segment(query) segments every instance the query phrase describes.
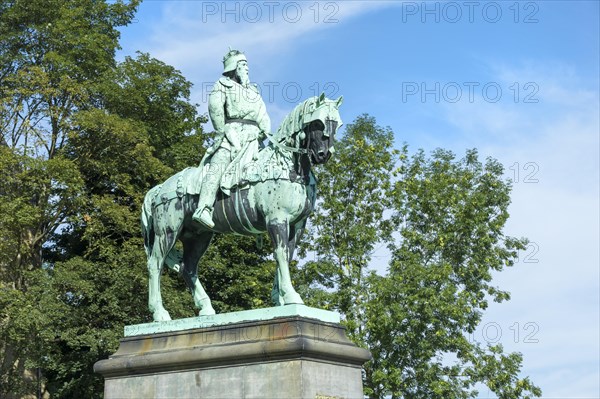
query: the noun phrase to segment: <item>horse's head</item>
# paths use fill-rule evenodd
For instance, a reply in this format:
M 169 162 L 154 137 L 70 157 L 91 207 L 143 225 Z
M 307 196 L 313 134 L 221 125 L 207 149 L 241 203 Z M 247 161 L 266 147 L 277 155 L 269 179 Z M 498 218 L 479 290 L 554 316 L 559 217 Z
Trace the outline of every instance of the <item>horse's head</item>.
M 328 161 L 332 154 L 336 131 L 343 124 L 339 114 L 339 107 L 342 103 L 343 97 L 340 96 L 337 100 L 333 100 L 327 99 L 323 93 L 320 97 L 315 97 L 313 101 L 309 102 L 302 116 L 303 122 L 303 131 L 300 135 L 301 139 L 305 141 L 304 145 L 307 150 L 313 164 L 322 164 Z
M 293 111 L 286 117 L 271 140 L 278 147 L 295 153 L 307 155 L 312 163 L 319 164 L 327 162 L 332 154 L 336 131 L 342 124 L 338 109 L 342 102 L 342 96 L 335 100 L 326 99 L 324 93 L 317 97 L 312 97 L 295 107 Z

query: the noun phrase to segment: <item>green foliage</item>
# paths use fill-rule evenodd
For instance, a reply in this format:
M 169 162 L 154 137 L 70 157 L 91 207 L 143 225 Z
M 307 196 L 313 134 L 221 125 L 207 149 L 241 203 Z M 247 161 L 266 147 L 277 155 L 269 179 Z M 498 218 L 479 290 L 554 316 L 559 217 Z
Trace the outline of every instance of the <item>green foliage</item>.
M 118 47 L 119 27 L 128 24 L 139 1 L 108 3 L 90 0 L 14 0 L 3 2 L 0 18 L 0 75 L 2 91 L 0 95 L 0 114 L 2 118 L 1 128 L 4 141 L 12 148 L 20 148 L 24 154 L 53 158 L 64 144 L 72 115 L 76 110 L 86 107 L 100 76 L 115 66 L 114 55 Z
M 510 184 L 502 179 L 502 166 L 491 158 L 482 163 L 474 150 L 468 151 L 463 159 L 457 159 L 450 151 L 436 150 L 428 157 L 422 150 L 410 156 L 406 146 L 399 151 L 393 149 L 392 131 L 377 126 L 373 117 L 362 115 L 350 126 L 336 147 L 338 153 L 320 174 L 319 194 L 322 205 L 312 220 L 310 242 L 304 249 L 305 253 L 313 252 L 317 260 L 304 263 L 297 276 L 303 290 L 313 302 L 341 312 L 352 339 L 372 352 L 373 360 L 365 365 L 364 379 L 365 393 L 372 398 L 476 398 L 475 384 L 484 383 L 501 398 L 512 399 L 542 395 L 541 391 L 527 378 L 518 378 L 522 358 L 518 353 L 504 354 L 499 346 L 485 348 L 468 340 L 468 334 L 475 330 L 490 299 L 499 302 L 509 299 L 509 294 L 492 285 L 492 273 L 513 265 L 518 250 L 524 248 L 528 241 L 505 236 L 502 231 L 508 217 L 507 209 L 510 202 Z M 367 268 L 374 250 L 386 244 L 392 254 L 386 274 L 381 275 Z
M 48 390 L 54 397 L 81 397 L 92 398 L 101 396 L 104 382 L 102 377 L 93 373 L 93 364 L 100 359 L 105 358 L 116 350 L 124 326 L 142 318 L 146 303 L 144 295 L 132 295 L 131 292 L 144 292 L 147 286 L 143 273 L 143 257 L 135 250 L 139 247 L 130 242 L 125 245 L 124 251 L 111 255 L 117 259 L 108 259 L 104 262 L 90 260 L 83 257 L 74 257 L 64 262 L 57 263 L 54 268 L 38 271 L 35 277 L 36 284 L 32 290 L 44 312 L 42 319 L 43 327 L 40 331 L 40 338 L 43 345 L 43 356 L 39 357 L 37 366 L 43 368 Z
M 119 116 L 145 122 L 147 134 L 155 156 L 177 171 L 193 164 L 199 163 L 203 154 L 203 141 L 203 137 L 187 133 L 201 130 L 201 124 L 207 121 L 205 117 L 197 117 L 196 105 L 189 102 L 191 83 L 184 78 L 178 70 L 158 60 L 151 58 L 147 53 L 138 53 L 137 58 L 126 57 L 124 62 L 107 78 L 102 101 L 107 109 Z
M 272 252 L 271 245 L 265 234 L 265 243 L 261 249 L 257 248 L 256 239 L 252 237 L 229 235 L 216 235 L 213 240 L 211 246 L 201 261 L 198 272 L 200 279 L 208 294 L 217 313 L 251 309 L 271 306 L 271 290 L 275 273 L 275 260 L 267 260 Z
M 132 88 L 127 85 L 113 85 L 110 80 L 115 74 L 127 81 L 138 81 L 144 77 L 147 65 L 165 65 L 142 54 L 137 60 L 129 59 L 118 65 L 99 82 L 94 96 L 103 109 L 89 107 L 73 116 L 73 123 L 64 152 L 76 164 L 85 184 L 85 202 L 76 209 L 67 226 L 53 236 L 53 245 L 47 249 L 47 259 L 53 262 L 48 288 L 41 293 L 56 310 L 48 325 L 51 353 L 42 364 L 50 391 L 57 397 L 97 397 L 101 395 L 103 383 L 102 377 L 93 373 L 93 364 L 116 350 L 124 325 L 151 321 L 147 306 L 147 279 L 139 216 L 144 194 L 152 186 L 168 177 L 173 171 L 167 151 L 157 150 L 152 144 L 165 145 L 160 133 L 170 134 L 170 140 L 201 137 L 200 121 L 189 101 L 189 83 L 173 69 L 165 67 L 172 76 L 163 76 L 164 80 L 156 81 L 155 92 L 167 91 L 172 95 L 156 103 L 150 84 L 146 87 L 147 95 L 129 98 L 132 109 L 148 109 L 152 103 L 152 112 L 160 114 L 172 113 L 170 120 L 157 127 L 157 121 L 133 110 L 129 115 L 124 108 L 109 99 L 128 97 Z M 166 274 L 163 279 L 173 317 L 188 317 L 194 314 L 192 299 L 178 275 Z M 70 315 L 60 327 L 51 320 L 64 312 Z M 181 161 L 189 165 L 195 162 L 193 158 Z
M 200 162 L 207 137 L 200 128 L 207 118 L 198 114 L 190 98 L 191 83 L 174 68 L 142 52 L 117 64 L 114 59 L 119 37 L 118 27 L 128 24 L 139 2 L 106 2 L 91 0 L 33 0 L 0 2 L 0 170 L 3 177 L 0 181 L 0 378 L 0 397 L 20 397 L 34 394 L 41 382 L 42 393 L 58 398 L 102 398 L 103 378 L 93 372 L 93 364 L 116 350 L 125 325 L 152 321 L 147 308 L 147 272 L 139 219 L 142 200 L 147 190 L 177 171 Z M 268 248 L 256 252 L 254 240 L 244 237 L 216 237 L 198 272 L 220 312 L 268 305 L 275 264 L 267 260 Z M 162 282 L 165 304 L 174 318 L 189 317 L 195 314 L 192 298 L 179 275 L 165 271 Z
M 12 288 L 10 284 L 0 281 L 0 350 L 2 354 L 0 358 L 0 366 L 3 370 L 0 374 L 0 393 L 3 397 L 21 397 L 35 390 L 37 382 L 30 371 L 32 367 L 32 359 L 39 358 L 41 351 L 32 331 L 39 331 L 42 325 L 41 321 L 44 312 L 36 304 L 37 298 L 28 292 Z
M 56 397 L 98 397 L 102 395 L 102 380 L 92 372 L 92 364 L 115 350 L 124 325 L 149 320 L 146 303 L 147 281 L 139 221 L 140 204 L 146 190 L 173 172 L 173 167 L 195 164 L 201 155 L 200 146 L 203 140 L 200 125 L 205 119 L 197 116 L 194 105 L 189 102 L 190 84 L 178 71 L 144 54 L 117 65 L 114 58 L 119 36 L 118 27 L 129 23 L 139 2 L 103 2 L 90 0 L 56 1 L 2 1 L 0 16 L 0 168 L 3 178 L 0 182 L 0 303 L 2 307 L 0 318 L 0 397 L 18 397 L 37 391 L 36 368 L 42 371 L 44 389 Z M 190 314 L 192 306 L 185 290 L 177 286 L 175 314 Z M 190 149 L 177 159 L 172 156 L 181 143 L 190 144 Z M 177 276 L 165 276 L 166 285 L 178 285 Z
M 313 238 L 310 247 L 302 246 L 299 251 L 301 257 L 309 250 L 316 252 L 316 260 L 307 262 L 300 271 L 297 278 L 300 291 L 312 306 L 339 309 L 346 317 L 345 323 L 350 334 L 358 340 L 362 337 L 364 306 L 365 277 L 368 264 L 377 244 L 391 235 L 391 225 L 389 220 L 384 220 L 384 213 L 390 204 L 387 193 L 390 189 L 396 151 L 392 149 L 393 143 L 393 134 L 390 129 L 376 126 L 374 118 L 363 114 L 347 127 L 345 135 L 335 143 L 335 155 L 317 175 L 319 200 L 306 235 Z M 322 291 L 321 286 L 330 289 Z

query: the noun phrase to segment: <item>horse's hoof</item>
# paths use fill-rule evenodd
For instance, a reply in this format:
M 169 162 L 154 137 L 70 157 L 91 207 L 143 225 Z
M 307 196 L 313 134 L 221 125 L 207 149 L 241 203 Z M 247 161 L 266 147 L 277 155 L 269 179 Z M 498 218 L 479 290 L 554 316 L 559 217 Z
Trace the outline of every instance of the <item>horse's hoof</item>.
M 206 316 L 215 315 L 216 313 L 214 309 L 213 309 L 212 306 L 204 308 L 203 309 L 199 311 L 199 316 Z
M 165 321 L 169 321 L 172 319 L 171 318 L 168 312 L 164 309 L 160 310 L 153 313 L 153 318 L 155 322 Z
M 284 305 L 295 304 L 304 304 L 304 303 L 299 294 L 295 292 L 289 294 L 287 294 L 283 296 L 283 303 Z
M 276 306 L 281 306 L 285 305 L 284 297 L 275 292 L 273 292 L 271 296 L 272 301 L 275 307 Z

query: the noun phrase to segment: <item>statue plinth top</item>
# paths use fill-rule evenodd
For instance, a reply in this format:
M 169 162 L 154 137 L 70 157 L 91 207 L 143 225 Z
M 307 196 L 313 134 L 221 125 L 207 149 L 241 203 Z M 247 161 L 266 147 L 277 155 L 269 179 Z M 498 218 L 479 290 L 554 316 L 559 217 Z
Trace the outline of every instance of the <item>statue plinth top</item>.
M 125 326 L 124 331 L 125 337 L 170 332 L 210 327 L 250 321 L 256 321 L 271 320 L 277 318 L 299 316 L 318 320 L 329 323 L 340 323 L 340 315 L 335 312 L 314 308 L 299 304 L 289 305 L 258 309 L 187 318 L 175 320 L 146 323 L 142 324 Z

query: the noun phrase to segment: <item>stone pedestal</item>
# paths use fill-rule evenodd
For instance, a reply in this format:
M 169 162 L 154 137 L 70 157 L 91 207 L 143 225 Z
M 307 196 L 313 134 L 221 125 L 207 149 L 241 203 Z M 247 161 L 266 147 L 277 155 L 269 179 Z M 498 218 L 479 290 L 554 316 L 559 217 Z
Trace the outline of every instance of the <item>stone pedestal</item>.
M 282 315 L 280 307 L 276 316 L 252 321 L 236 321 L 226 324 L 219 324 L 219 315 L 209 317 L 205 322 L 211 326 L 172 331 L 145 333 L 149 329 L 169 330 L 167 322 L 127 327 L 130 335 L 121 340 L 119 350 L 108 359 L 96 362 L 94 370 L 105 377 L 105 399 L 179 398 L 363 398 L 361 367 L 370 357 L 370 353 L 349 341 L 339 323 L 307 317 L 307 308 L 287 308 L 289 315 Z M 201 323 L 202 318 L 193 318 L 195 324 Z

